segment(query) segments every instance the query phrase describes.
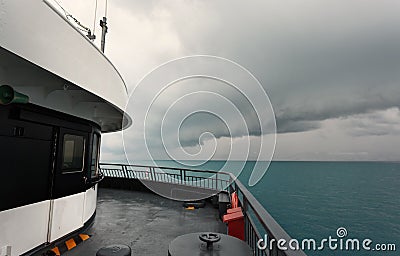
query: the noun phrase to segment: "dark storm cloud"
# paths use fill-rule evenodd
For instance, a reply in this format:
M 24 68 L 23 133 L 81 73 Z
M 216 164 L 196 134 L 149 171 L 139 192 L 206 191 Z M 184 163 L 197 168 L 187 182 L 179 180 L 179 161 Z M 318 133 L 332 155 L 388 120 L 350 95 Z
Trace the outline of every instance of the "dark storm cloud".
M 189 9 L 175 12 L 174 18 L 176 29 L 188 54 L 206 52 L 231 58 L 248 68 L 259 78 L 271 98 L 276 114 L 279 132 L 294 132 L 317 128 L 319 121 L 398 106 L 400 101 L 400 17 L 395 10 L 399 9 L 399 3 L 395 1 L 267 1 L 261 2 L 255 1 L 244 5 L 237 2 L 202 2 L 197 10 Z
M 270 97 L 275 113 L 278 133 L 292 133 L 310 131 L 319 129 L 323 120 L 346 118 L 365 113 L 389 109 L 400 105 L 400 17 L 397 12 L 400 8 L 399 1 L 346 1 L 342 0 L 328 1 L 311 0 L 307 1 L 254 1 L 244 4 L 238 1 L 196 1 L 175 3 L 153 2 L 151 13 L 167 12 L 169 16 L 168 21 L 179 39 L 182 55 L 201 54 L 213 54 L 231 59 L 249 69 L 259 80 Z M 206 122 L 191 122 L 184 127 L 179 135 L 183 146 L 191 146 L 199 144 L 199 135 L 205 131 L 211 131 L 216 138 L 244 136 L 243 132 L 229 133 L 217 119 L 211 119 Z M 257 124 L 260 120 L 253 116 L 251 105 L 240 103 L 240 97 L 232 96 L 228 90 L 224 90 L 221 94 L 229 95 L 246 118 L 249 134 L 259 136 L 260 130 Z M 371 118 L 369 127 L 361 128 L 354 123 L 347 127 L 350 136 L 367 136 L 371 134 L 389 134 L 392 128 L 373 124 L 380 121 L 368 115 L 367 118 Z M 152 133 L 156 142 L 159 132 L 155 128 Z M 208 99 L 199 97 L 199 106 Z M 225 118 L 230 121 L 228 113 Z

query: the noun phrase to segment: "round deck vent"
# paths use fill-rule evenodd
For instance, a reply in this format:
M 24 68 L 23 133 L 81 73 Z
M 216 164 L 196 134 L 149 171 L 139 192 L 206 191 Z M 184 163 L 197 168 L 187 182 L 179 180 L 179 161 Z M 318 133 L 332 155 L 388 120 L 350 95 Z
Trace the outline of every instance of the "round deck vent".
M 192 233 L 180 236 L 175 239 L 170 243 L 168 253 L 169 256 L 180 256 L 195 255 L 210 256 L 214 255 L 223 256 L 252 256 L 253 254 L 252 250 L 247 244 L 240 240 L 234 237 L 223 234 L 217 233 L 208 232 L 206 233 Z
M 96 256 L 131 256 L 131 249 L 129 246 L 123 245 L 112 245 L 104 247 L 97 251 Z

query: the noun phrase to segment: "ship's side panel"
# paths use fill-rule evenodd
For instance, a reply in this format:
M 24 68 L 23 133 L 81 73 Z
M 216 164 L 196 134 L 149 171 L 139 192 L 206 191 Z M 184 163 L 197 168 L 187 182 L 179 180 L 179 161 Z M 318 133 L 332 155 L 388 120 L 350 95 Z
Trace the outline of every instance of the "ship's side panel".
M 96 208 L 97 196 L 97 183 L 95 186 L 89 189 L 85 192 L 84 214 L 83 221 L 85 223 L 92 217 L 95 212 Z
M 28 250 L 39 246 L 47 241 L 48 224 L 49 218 L 50 201 L 45 201 L 16 208 L 0 212 L 0 248 L 6 247 L 10 247 L 12 256 L 16 256 L 20 255 Z
M 7 106 L 0 106 L 0 144 L 2 148 L 0 156 L 0 249 L 11 248 L 12 255 L 19 255 L 42 247 L 77 230 L 93 217 L 96 209 L 97 189 L 97 183 L 100 179 L 98 171 L 98 159 L 100 140 L 100 129 L 92 122 L 36 106 L 32 104 L 12 104 Z
M 50 242 L 54 241 L 62 237 L 67 234 L 72 232 L 78 229 L 83 226 L 83 222 L 84 202 L 85 193 L 83 191 L 82 193 L 76 194 L 69 196 L 57 199 L 55 199 L 53 204 L 50 237 Z
M 0 108 L 0 120 L 1 124 L 0 133 L 0 144 L 2 148 L 0 155 L 0 161 L 1 165 L 0 178 L 1 182 L 0 189 L 0 211 L 35 203 L 49 199 L 51 158 L 53 127 L 19 120 L 15 118 L 12 109 Z
M 47 242 L 48 225 L 49 221 L 50 197 L 51 172 L 53 136 L 53 126 L 35 123 L 28 121 L 20 120 L 19 116 L 20 112 L 19 109 L 1 106 L 0 111 L 0 144 L 2 148 L 0 155 L 0 163 L 1 163 L 0 174 L 0 248 L 7 247 L 11 250 L 12 255 L 19 255 L 32 248 L 34 248 Z

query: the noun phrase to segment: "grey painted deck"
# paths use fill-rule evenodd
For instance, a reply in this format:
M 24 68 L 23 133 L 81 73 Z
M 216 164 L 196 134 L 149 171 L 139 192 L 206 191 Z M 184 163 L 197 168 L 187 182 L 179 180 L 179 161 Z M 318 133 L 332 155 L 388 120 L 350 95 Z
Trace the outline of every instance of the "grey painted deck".
M 178 202 L 163 198 L 152 193 L 109 189 L 100 188 L 98 196 L 97 214 L 93 225 L 86 233 L 92 237 L 64 255 L 86 255 L 84 256 L 96 255 L 97 250 L 103 246 L 119 243 L 129 245 L 132 249 L 132 255 L 158 255 L 163 256 L 168 255 L 168 245 L 175 238 L 180 235 L 195 232 L 215 232 L 226 233 L 225 224 L 220 221 L 218 217 L 218 211 L 208 204 L 204 208 L 193 210 L 188 210 L 183 207 L 182 202 Z

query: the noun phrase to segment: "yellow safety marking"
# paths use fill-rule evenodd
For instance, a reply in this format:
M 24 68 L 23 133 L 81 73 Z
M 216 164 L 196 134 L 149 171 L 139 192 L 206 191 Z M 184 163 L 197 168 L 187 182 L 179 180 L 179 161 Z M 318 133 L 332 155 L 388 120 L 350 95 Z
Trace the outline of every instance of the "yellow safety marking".
M 76 243 L 75 243 L 74 239 L 71 239 L 67 241 L 66 240 L 65 245 L 66 245 L 68 250 L 70 250 L 75 247 L 76 247 Z
M 185 209 L 190 210 L 194 210 L 196 208 L 192 206 L 190 206 Z
M 89 235 L 85 234 L 79 234 L 79 236 L 82 240 L 83 241 L 87 240 L 91 237 Z
M 61 255 L 59 250 L 58 247 L 56 247 L 50 250 L 52 251 L 58 256 L 60 256 Z

